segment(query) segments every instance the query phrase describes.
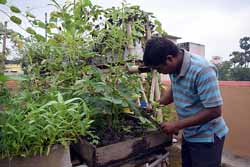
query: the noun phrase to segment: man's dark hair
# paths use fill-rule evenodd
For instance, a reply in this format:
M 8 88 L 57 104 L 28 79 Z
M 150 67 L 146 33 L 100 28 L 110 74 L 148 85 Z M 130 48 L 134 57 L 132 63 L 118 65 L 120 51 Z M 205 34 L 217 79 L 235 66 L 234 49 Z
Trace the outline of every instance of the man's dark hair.
M 179 52 L 179 48 L 173 42 L 169 40 L 164 37 L 153 37 L 147 41 L 143 57 L 143 61 L 146 66 L 157 66 L 166 62 L 166 58 L 168 55 L 177 56 Z

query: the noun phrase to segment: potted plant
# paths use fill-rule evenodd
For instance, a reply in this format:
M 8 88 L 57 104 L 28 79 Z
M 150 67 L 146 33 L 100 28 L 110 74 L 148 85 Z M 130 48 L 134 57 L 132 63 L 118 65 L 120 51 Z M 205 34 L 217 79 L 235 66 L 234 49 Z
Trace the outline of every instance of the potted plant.
M 71 162 L 69 152 L 69 144 L 77 140 L 78 137 L 88 133 L 88 129 L 92 121 L 88 117 L 87 109 L 85 104 L 80 98 L 75 98 L 64 100 L 62 94 L 56 91 L 49 90 L 47 96 L 38 91 L 34 92 L 23 91 L 18 97 L 12 99 L 10 105 L 7 106 L 4 112 L 1 112 L 0 135 L 1 133 L 0 144 L 0 153 L 1 157 L 0 164 L 1 167 L 14 166 L 20 165 L 27 166 L 49 166 L 53 167 L 70 166 Z

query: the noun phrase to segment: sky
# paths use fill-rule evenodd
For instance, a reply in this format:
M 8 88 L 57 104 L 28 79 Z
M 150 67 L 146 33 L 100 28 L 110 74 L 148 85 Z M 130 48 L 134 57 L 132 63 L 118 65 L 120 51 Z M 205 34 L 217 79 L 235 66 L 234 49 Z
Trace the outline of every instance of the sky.
M 183 38 L 177 42 L 191 42 L 203 44 L 205 45 L 206 57 L 209 61 L 212 56 L 221 56 L 225 60 L 229 59 L 229 55 L 232 51 L 239 50 L 239 39 L 245 36 L 250 36 L 250 0 L 203 0 L 205 1 L 197 0 L 144 0 L 127 0 L 127 2 L 133 5 L 139 5 L 144 10 L 148 12 L 152 12 L 162 24 L 164 30 L 170 35 L 174 35 Z M 16 5 L 23 10 L 28 9 L 32 11 L 40 19 L 44 18 L 44 12 L 48 12 L 52 10 L 52 7 L 47 5 L 51 2 L 48 0 L 12 0 L 7 2 Z M 105 7 L 118 6 L 121 4 L 121 0 L 92 0 L 92 3 Z M 1 21 L 6 20 L 6 17 L 0 14 Z M 60 3 L 64 3 L 64 0 L 56 0 Z M 17 26 L 9 24 L 12 28 Z M 4 9 L 4 7 L 0 5 L 0 9 Z

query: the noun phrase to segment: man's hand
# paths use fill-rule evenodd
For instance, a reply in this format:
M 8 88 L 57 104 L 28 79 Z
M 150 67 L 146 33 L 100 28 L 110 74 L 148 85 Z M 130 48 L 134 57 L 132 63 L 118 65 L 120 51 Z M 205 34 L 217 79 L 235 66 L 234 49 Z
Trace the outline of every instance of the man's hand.
M 195 115 L 185 118 L 184 119 L 170 122 L 165 122 L 161 124 L 161 127 L 163 131 L 167 134 L 173 134 L 177 132 L 182 129 L 193 126 L 198 125 L 200 125 L 208 122 L 212 120 L 221 116 L 221 106 L 217 106 L 219 107 L 207 108 L 200 112 Z
M 179 129 L 180 130 L 178 126 L 178 122 L 176 121 L 173 121 L 169 122 L 163 122 L 161 125 L 162 130 L 167 134 L 172 134 L 170 135 L 174 134 L 178 134 Z
M 172 89 L 170 88 L 168 89 L 163 92 L 162 91 L 161 98 L 157 100 L 159 104 L 163 105 L 167 105 L 172 103 L 173 101 L 173 96 Z

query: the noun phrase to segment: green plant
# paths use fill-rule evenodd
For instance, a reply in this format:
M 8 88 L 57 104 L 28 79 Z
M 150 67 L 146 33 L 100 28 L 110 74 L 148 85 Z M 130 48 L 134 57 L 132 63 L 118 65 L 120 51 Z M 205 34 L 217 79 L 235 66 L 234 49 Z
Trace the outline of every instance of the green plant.
M 46 96 L 38 92 L 23 92 L 18 99 L 13 99 L 12 105 L 15 107 L 8 107 L 5 112 L 1 113 L 1 120 L 0 127 L 1 131 L 0 150 L 1 158 L 8 158 L 16 156 L 24 156 L 22 157 L 41 154 L 49 154 L 51 147 L 57 144 L 61 144 L 67 147 L 72 142 L 76 141 L 80 135 L 84 135 L 91 132 L 87 131 L 92 122 L 89 118 L 89 110 L 83 100 L 78 98 L 75 98 L 64 100 L 62 94 L 58 92 L 48 92 L 53 97 Z
M 129 41 L 144 40 L 145 32 L 144 27 L 145 21 L 150 21 L 153 31 L 158 30 L 153 25 L 154 23 L 152 14 L 144 12 L 137 6 L 130 6 L 124 3 L 121 8 L 116 8 L 104 9 L 97 5 L 93 5 L 90 0 L 81 0 L 74 3 L 68 3 L 61 5 L 54 0 L 52 0 L 52 5 L 56 7 L 55 11 L 51 12 L 49 21 L 46 23 L 36 18 L 32 13 L 28 12 L 23 13 L 16 7 L 8 5 L 11 11 L 15 13 L 15 17 L 8 15 L 12 21 L 21 27 L 23 22 L 20 15 L 25 16 L 30 25 L 23 29 L 30 35 L 27 39 L 22 38 L 21 34 L 16 33 L 16 38 L 20 44 L 24 44 L 20 51 L 23 56 L 23 64 L 27 78 L 22 84 L 22 91 L 16 97 L 11 100 L 11 105 L 6 106 L 6 112 L 3 116 L 0 129 L 2 136 L 0 142 L 3 146 L 1 151 L 2 157 L 24 156 L 45 153 L 49 153 L 51 147 L 55 144 L 61 144 L 66 145 L 75 140 L 82 135 L 90 137 L 90 143 L 99 144 L 101 136 L 111 129 L 111 132 L 116 134 L 129 132 L 133 130 L 132 126 L 127 124 L 124 114 L 124 109 L 128 108 L 136 114 L 138 111 L 138 106 L 137 101 L 141 93 L 138 75 L 128 75 L 124 69 L 123 65 L 125 62 L 123 55 Z M 95 67 L 91 61 L 101 55 L 105 60 L 110 59 L 110 61 L 100 61 L 108 66 L 109 71 L 105 72 Z M 139 116 L 139 124 L 143 127 L 150 126 L 149 122 Z M 128 35 L 126 31 L 126 24 L 132 20 L 132 34 Z M 40 35 L 38 29 L 46 30 L 46 36 Z M 104 127 L 104 131 L 99 129 Z

